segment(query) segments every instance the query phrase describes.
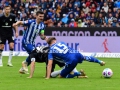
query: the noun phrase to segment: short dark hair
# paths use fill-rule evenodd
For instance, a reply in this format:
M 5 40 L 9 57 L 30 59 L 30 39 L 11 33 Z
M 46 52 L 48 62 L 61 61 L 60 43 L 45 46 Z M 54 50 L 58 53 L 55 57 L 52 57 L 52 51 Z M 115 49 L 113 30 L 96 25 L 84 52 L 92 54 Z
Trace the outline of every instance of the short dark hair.
M 38 11 L 37 10 L 36 15 L 43 14 L 44 14 L 42 11 Z
M 47 43 L 50 44 L 51 44 L 53 40 L 57 40 L 56 39 L 55 37 L 50 37 L 47 39 Z
M 6 5 L 5 3 L 4 8 L 9 7 L 11 7 L 11 5 L 7 4 Z

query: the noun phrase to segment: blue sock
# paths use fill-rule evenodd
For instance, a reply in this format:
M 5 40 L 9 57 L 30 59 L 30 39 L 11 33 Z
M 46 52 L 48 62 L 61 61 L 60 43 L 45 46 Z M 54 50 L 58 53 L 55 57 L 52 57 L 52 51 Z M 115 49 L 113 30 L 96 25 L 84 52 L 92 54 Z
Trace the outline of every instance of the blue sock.
M 31 63 L 31 59 L 30 61 L 29 55 L 26 59 L 26 61 L 28 64 L 27 63 L 28 67 Z
M 102 60 L 98 60 L 98 59 L 91 56 L 85 56 L 85 60 L 91 62 L 99 63 L 100 65 L 101 61 Z
M 68 78 L 74 78 L 76 76 L 80 76 L 80 72 L 74 72 L 74 74 L 69 74 L 65 77 Z

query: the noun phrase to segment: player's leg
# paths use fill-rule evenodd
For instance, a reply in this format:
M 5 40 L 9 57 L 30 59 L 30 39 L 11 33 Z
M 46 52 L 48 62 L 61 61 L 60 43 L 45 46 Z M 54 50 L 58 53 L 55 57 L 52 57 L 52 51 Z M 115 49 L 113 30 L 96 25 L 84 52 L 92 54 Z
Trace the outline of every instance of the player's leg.
M 9 45 L 10 50 L 9 53 L 8 64 L 7 65 L 11 67 L 13 66 L 11 60 L 12 62 L 13 51 L 14 47 L 14 43 L 12 42 L 10 42 Z
M 102 66 L 105 65 L 105 62 L 98 59 L 94 57 L 90 56 L 84 56 L 84 60 L 86 61 L 98 63 Z
M 23 62 L 22 60 L 22 66 L 19 71 L 19 73 L 24 74 L 28 74 L 28 62 L 31 63 L 30 56 L 26 57 L 28 58 L 28 61 L 24 60 Z
M 55 71 L 51 73 L 51 77 L 54 78 L 60 75 L 60 74 L 62 70 L 59 70 Z
M 30 44 L 26 44 L 22 43 L 22 46 L 27 52 L 29 54 L 32 52 L 35 47 L 34 45 Z
M 79 73 L 74 73 L 70 74 L 72 71 L 77 65 L 78 61 L 76 60 L 75 60 L 70 64 L 66 64 L 64 69 L 61 71 L 60 75 L 61 79 L 62 77 L 65 78 L 72 78 L 76 76 L 79 76 L 81 74 Z
M 60 75 L 60 74 L 62 70 L 63 69 L 59 70 L 58 70 L 51 73 L 51 77 L 55 78 L 56 77 L 59 75 Z M 78 72 L 76 68 L 74 68 L 72 72 L 74 72 L 72 73 Z
M 30 44 L 26 44 L 22 43 L 23 48 L 27 51 L 28 55 L 29 54 L 33 51 L 34 47 L 35 49 L 34 45 Z M 28 56 L 25 61 L 26 61 L 28 66 L 29 66 L 31 62 Z
M 22 69 L 19 70 L 20 73 L 24 74 L 28 74 L 28 67 L 31 63 L 32 61 L 33 63 L 33 58 L 35 60 L 39 59 L 37 58 L 37 54 L 35 53 L 31 53 L 27 58 L 26 60 L 22 62 Z M 35 61 L 34 60 L 34 62 L 35 62 Z
M 51 72 L 51 77 L 57 77 L 61 72 L 61 70 L 54 71 L 56 63 L 60 68 L 62 68 L 66 65 L 63 63 L 59 62 L 55 60 L 53 60 L 52 69 L 51 70 L 52 74 Z
M 71 72 L 69 76 L 72 78 L 75 77 L 76 74 L 78 77 L 79 78 L 87 78 L 86 74 L 85 73 L 82 69 L 79 71 L 75 68 L 74 68 L 72 72 Z M 55 71 L 51 73 L 51 77 L 54 78 L 60 75 L 60 74 L 62 70 L 59 70 Z M 73 76 L 73 74 L 74 74 L 74 75 Z
M 2 53 L 4 48 L 4 44 L 0 44 L 0 67 L 4 66 L 3 65 L 2 60 Z
M 7 38 L 9 45 L 9 51 L 10 49 L 9 53 L 8 64 L 7 65 L 11 67 L 13 66 L 11 61 L 12 61 L 13 52 L 14 48 L 14 36 L 12 35 L 8 36 Z
M 2 37 L 1 35 L 0 40 L 0 67 L 4 66 L 3 65 L 2 58 L 2 53 L 4 49 L 4 44 L 5 46 L 6 41 L 5 37 Z

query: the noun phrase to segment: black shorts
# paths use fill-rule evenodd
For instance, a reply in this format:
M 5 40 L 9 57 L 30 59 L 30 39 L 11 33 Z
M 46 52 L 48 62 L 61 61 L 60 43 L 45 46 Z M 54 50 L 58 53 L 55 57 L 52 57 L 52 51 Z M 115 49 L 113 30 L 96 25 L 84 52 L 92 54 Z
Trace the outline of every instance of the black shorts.
M 14 43 L 14 36 L 13 35 L 9 35 L 3 36 L 1 34 L 0 39 L 0 44 L 5 44 L 8 39 L 8 43 Z
M 53 61 L 51 72 L 53 72 L 55 68 L 56 64 L 61 68 L 66 65 L 64 64 L 66 63 L 62 63 L 54 60 Z
M 53 60 L 53 64 L 57 64 L 61 69 L 64 65 L 65 67 L 65 63 L 63 63 Z

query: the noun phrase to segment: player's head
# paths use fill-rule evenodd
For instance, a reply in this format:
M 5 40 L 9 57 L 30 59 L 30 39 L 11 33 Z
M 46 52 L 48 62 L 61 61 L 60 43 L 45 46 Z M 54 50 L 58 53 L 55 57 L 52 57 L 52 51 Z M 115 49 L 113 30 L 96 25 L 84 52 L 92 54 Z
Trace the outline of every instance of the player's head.
M 11 6 L 9 5 L 5 5 L 4 8 L 4 12 L 5 14 L 9 14 L 11 11 Z
M 47 43 L 50 45 L 57 43 L 56 42 L 56 38 L 54 37 L 50 37 L 47 39 Z
M 41 11 L 37 11 L 36 14 L 36 19 L 39 21 L 37 22 L 42 22 L 44 18 L 44 13 Z

